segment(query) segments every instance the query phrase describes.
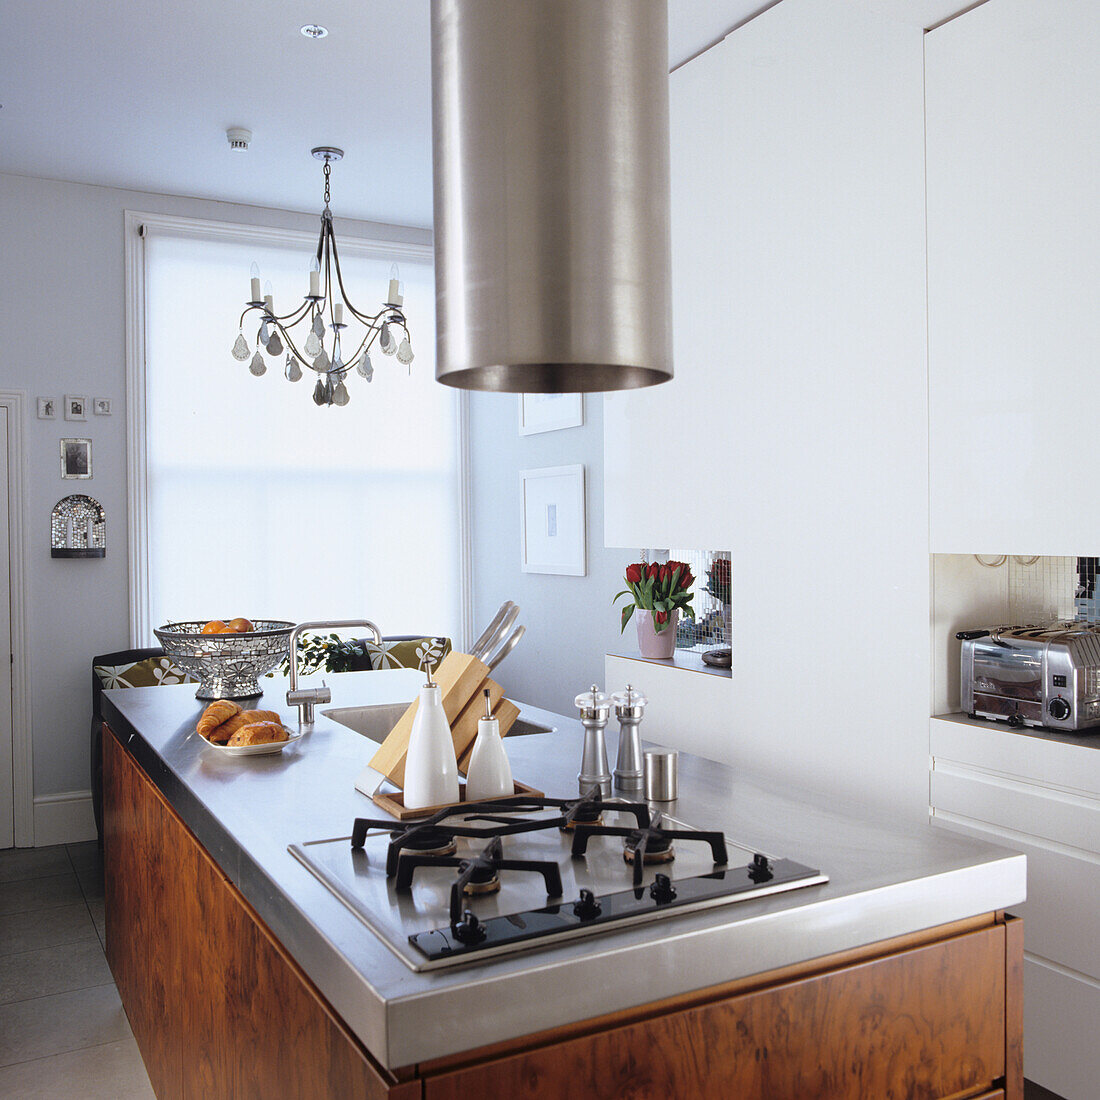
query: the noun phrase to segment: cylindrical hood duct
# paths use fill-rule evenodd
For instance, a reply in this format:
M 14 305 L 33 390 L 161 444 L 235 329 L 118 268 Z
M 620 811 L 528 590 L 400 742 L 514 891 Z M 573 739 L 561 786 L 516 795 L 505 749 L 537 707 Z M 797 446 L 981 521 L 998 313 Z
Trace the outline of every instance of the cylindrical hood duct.
M 437 311 L 437 380 L 459 388 L 521 392 L 587 392 L 642 387 L 672 378 L 670 294 L 668 37 L 667 0 L 432 0 L 434 202 Z

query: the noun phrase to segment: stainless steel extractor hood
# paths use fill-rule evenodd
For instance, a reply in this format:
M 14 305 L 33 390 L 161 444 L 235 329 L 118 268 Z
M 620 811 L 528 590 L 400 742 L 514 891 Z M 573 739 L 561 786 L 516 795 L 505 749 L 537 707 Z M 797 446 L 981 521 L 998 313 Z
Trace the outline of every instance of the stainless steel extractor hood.
M 432 0 L 432 44 L 434 191 L 437 310 L 437 380 L 461 388 L 518 392 L 587 392 L 642 387 L 671 379 L 667 1 L 658 0 Z

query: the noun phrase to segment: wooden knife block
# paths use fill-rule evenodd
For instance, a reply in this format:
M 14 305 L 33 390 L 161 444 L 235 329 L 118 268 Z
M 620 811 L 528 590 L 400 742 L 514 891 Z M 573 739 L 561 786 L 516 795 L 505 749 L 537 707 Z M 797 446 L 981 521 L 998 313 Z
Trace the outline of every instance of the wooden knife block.
M 460 769 L 464 771 L 463 759 L 467 765 L 478 728 L 478 721 L 485 709 L 483 691 L 488 688 L 494 716 L 498 718 L 502 737 L 511 728 L 519 714 L 518 706 L 503 698 L 503 687 L 488 677 L 488 667 L 481 661 L 469 655 L 452 651 L 443 660 L 432 676 L 440 686 L 442 705 L 451 730 Z M 405 764 L 412 727 L 419 703 L 418 697 L 410 705 L 370 760 L 370 766 L 384 775 L 396 785 L 403 788 Z

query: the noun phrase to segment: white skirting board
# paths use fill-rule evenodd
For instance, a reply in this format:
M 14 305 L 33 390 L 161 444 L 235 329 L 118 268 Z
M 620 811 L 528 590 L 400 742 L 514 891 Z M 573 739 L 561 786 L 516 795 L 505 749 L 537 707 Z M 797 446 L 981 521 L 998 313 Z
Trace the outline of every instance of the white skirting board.
M 90 789 L 35 796 L 34 801 L 34 847 L 42 847 L 65 843 L 74 843 L 93 839 L 97 836 Z

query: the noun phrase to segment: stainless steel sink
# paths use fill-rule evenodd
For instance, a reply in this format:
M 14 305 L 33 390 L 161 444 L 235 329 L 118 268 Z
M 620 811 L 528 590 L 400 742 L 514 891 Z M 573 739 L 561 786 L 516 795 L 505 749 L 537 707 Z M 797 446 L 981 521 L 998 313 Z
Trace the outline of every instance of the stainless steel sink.
M 371 741 L 381 744 L 408 707 L 405 703 L 323 709 L 322 714 L 336 722 L 343 725 Z M 507 737 L 550 733 L 555 731 L 556 727 L 549 726 L 520 717 L 515 721 Z

